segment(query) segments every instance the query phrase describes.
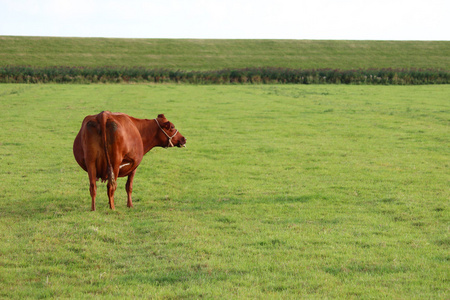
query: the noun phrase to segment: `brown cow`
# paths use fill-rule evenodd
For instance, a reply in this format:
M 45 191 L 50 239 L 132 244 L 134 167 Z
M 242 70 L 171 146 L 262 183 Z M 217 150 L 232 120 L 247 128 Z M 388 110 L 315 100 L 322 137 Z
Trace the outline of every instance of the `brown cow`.
M 128 201 L 127 206 L 132 207 L 131 195 L 133 179 L 135 175 L 136 169 L 142 160 L 144 155 L 154 147 L 184 147 L 187 141 L 175 128 L 173 124 L 167 120 L 163 114 L 158 115 L 158 118 L 152 120 L 144 119 L 138 119 L 122 113 L 113 113 L 104 111 L 96 115 L 87 116 L 83 121 L 81 128 L 74 141 L 73 150 L 76 161 L 84 170 L 88 172 L 90 185 L 90 192 L 92 200 L 92 210 L 95 210 L 96 186 L 96 181 L 101 178 L 103 182 L 108 181 L 107 188 L 110 208 L 115 210 L 114 201 L 114 193 L 117 187 L 116 178 L 128 176 L 126 187 Z

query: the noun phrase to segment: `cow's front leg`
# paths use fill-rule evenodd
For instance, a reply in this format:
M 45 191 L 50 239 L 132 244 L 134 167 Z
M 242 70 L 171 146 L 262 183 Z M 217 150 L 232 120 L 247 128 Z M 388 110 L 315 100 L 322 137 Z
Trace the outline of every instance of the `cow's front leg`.
M 110 209 L 115 210 L 114 199 L 114 194 L 117 187 L 117 181 L 116 181 L 119 171 L 118 173 L 118 169 L 114 171 L 111 177 L 112 178 L 108 178 L 107 190 L 108 194 Z
M 132 207 L 133 207 L 131 195 L 132 193 L 133 180 L 136 172 L 136 168 L 128 177 L 128 179 L 126 184 L 127 200 L 127 207 L 131 208 Z
M 117 185 L 117 183 L 115 182 L 108 182 L 107 186 L 109 202 L 110 209 L 115 210 L 114 199 L 114 193 L 116 189 Z

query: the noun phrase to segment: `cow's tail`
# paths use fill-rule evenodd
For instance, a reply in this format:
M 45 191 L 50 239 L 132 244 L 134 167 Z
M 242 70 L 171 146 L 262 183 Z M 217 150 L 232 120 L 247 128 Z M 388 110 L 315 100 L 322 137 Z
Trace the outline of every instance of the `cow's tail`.
M 107 132 L 106 125 L 108 117 L 108 112 L 103 111 L 97 115 L 97 120 L 99 123 L 101 130 L 101 137 L 103 142 L 103 146 L 105 153 L 107 164 L 107 171 L 108 183 L 114 185 L 116 181 L 114 174 L 114 173 L 109 154 L 109 145 L 107 141 Z

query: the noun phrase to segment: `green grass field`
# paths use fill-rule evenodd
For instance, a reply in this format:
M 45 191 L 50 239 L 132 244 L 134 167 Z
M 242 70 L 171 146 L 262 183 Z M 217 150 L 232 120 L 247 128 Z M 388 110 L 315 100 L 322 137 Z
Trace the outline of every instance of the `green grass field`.
M 449 110 L 450 86 L 306 86 L 284 85 L 221 86 L 150 85 L 13 85 L 0 85 L 1 132 L 0 142 L 0 298 L 144 298 L 343 298 L 449 299 Z M 126 209 L 125 178 L 120 179 L 116 199 L 116 211 L 109 211 L 105 184 L 99 186 L 96 212 L 91 212 L 87 175 L 76 163 L 72 154 L 72 143 L 84 116 L 106 110 L 125 112 L 143 118 L 153 118 L 164 112 L 188 140 L 187 149 L 155 149 L 147 154 L 136 175 L 133 194 L 135 209 Z
M 450 70 L 450 41 L 427 42 L 423 41 L 337 41 L 305 40 L 220 40 L 142 39 L 71 38 L 0 36 L 0 65 L 65 66 L 117 66 L 178 69 L 187 70 L 212 70 L 229 68 L 268 67 L 279 67 L 308 69 L 331 68 L 335 69 L 400 68 L 428 68 Z

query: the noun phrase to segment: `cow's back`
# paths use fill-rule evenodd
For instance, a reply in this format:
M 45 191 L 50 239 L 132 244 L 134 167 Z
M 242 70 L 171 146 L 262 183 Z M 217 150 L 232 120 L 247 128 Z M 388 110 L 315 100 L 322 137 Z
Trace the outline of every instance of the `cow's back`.
M 128 157 L 132 158 L 134 163 L 138 165 L 142 159 L 143 155 L 143 151 L 142 140 L 136 127 L 127 114 L 103 112 L 99 114 L 87 116 L 83 121 L 80 131 L 75 139 L 73 149 L 75 158 L 79 165 L 87 172 L 88 164 L 95 164 L 96 177 L 106 181 L 108 176 L 107 172 L 108 164 L 105 149 L 105 144 L 102 137 L 102 131 L 105 130 L 106 134 L 106 151 L 108 151 L 109 158 L 113 166 L 121 163 L 124 157 Z M 101 119 L 105 118 L 105 124 L 102 125 Z

